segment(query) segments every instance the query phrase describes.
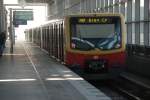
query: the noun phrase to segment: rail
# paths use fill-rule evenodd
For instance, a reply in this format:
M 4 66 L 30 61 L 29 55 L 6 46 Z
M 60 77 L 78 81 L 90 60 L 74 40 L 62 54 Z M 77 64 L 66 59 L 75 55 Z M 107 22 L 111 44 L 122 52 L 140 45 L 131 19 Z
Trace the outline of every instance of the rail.
M 128 44 L 126 45 L 127 51 L 128 56 L 137 55 L 139 56 L 150 57 L 150 46 L 139 45 L 133 44 Z

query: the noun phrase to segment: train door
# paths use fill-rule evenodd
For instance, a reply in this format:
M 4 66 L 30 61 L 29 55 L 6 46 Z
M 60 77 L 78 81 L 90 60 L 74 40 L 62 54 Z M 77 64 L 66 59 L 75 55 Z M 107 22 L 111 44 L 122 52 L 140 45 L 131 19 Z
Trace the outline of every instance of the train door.
M 48 25 L 47 29 L 48 27 L 47 31 L 48 29 L 47 35 L 47 39 L 48 37 L 47 42 L 47 50 L 50 55 L 50 45 L 49 47 L 50 41 L 50 26 Z
M 59 56 L 59 58 L 62 62 L 63 58 L 63 54 L 62 56 L 63 52 L 63 30 L 62 21 L 59 25 L 59 53 L 60 51 Z
M 44 48 L 44 27 L 42 27 L 42 36 L 43 46 L 43 50 Z
M 56 28 L 55 33 L 55 57 L 58 58 L 58 23 L 55 24 L 56 27 L 55 30 Z
M 46 51 L 46 27 L 44 27 L 44 48 Z
M 40 46 L 40 31 L 38 27 L 38 46 Z
M 61 61 L 64 62 L 64 42 L 65 44 L 64 37 L 64 22 L 62 22 L 61 25 Z
M 30 29 L 29 32 L 29 42 L 32 42 L 32 29 Z
M 60 26 L 59 28 L 59 23 L 57 23 L 57 57 L 59 60 L 59 55 L 60 51 L 59 47 L 60 43 L 59 40 L 60 42 L 59 36 L 60 32 L 59 31 Z
M 45 31 L 44 27 L 42 27 L 42 31 L 43 39 L 43 49 L 45 49 Z
M 47 48 L 47 27 L 45 25 L 45 51 Z
M 38 32 L 36 27 L 35 29 L 35 34 L 34 32 L 35 36 L 35 42 L 38 46 Z
M 54 54 L 55 52 L 55 44 L 54 46 L 55 42 L 55 35 L 54 37 L 55 29 L 55 24 L 53 24 L 52 29 L 52 56 L 56 55 Z
M 50 42 L 49 40 L 50 44 L 49 42 L 50 52 L 49 50 L 50 54 L 49 52 L 50 56 L 52 56 L 52 32 L 53 30 L 52 29 L 53 27 L 51 23 L 50 28 L 50 34 L 49 32 L 50 38 L 49 36 Z
M 57 57 L 60 61 L 60 25 L 59 27 L 60 23 L 57 23 Z
M 50 28 L 49 24 L 48 26 L 47 29 L 48 27 L 47 32 L 47 50 L 49 53 L 49 44 L 50 38 L 49 40 L 50 33 L 49 26 Z
M 58 45 L 59 43 L 58 48 L 58 57 L 60 61 L 61 59 L 61 24 L 59 22 L 58 27 L 59 25 L 58 36 Z

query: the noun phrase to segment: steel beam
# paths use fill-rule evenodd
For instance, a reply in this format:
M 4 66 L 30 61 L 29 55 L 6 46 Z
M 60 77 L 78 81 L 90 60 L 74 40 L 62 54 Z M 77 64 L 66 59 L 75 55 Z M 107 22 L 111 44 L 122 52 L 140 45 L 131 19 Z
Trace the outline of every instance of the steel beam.
M 139 46 L 140 42 L 140 0 L 135 0 L 135 17 L 136 15 L 135 20 L 137 23 L 135 23 L 135 44 L 138 44 Z

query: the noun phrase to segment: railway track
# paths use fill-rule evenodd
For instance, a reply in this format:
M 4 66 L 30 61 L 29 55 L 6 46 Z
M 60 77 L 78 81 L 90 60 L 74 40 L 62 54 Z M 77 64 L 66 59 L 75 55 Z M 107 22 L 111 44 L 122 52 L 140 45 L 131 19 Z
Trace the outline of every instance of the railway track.
M 123 78 L 121 77 L 120 77 L 115 80 L 98 81 L 89 81 L 89 82 L 102 91 L 107 95 L 113 99 L 111 100 L 150 100 L 150 89 L 139 85 Z
M 120 94 L 118 91 L 114 90 L 115 89 L 111 87 L 110 84 L 111 81 L 109 80 L 100 80 L 96 81 L 96 80 L 93 81 L 94 80 L 88 82 L 90 83 L 96 87 L 97 88 L 108 96 L 113 100 L 128 100 L 125 96 Z
M 128 100 L 142 100 L 140 97 L 135 94 L 135 91 L 130 88 L 130 89 L 123 86 L 124 85 L 119 85 L 113 82 L 109 87 L 115 91 L 117 92 Z
M 113 84 L 112 85 L 113 87 L 124 95 L 126 95 L 124 96 L 129 98 L 127 99 L 134 100 L 150 100 L 150 89 L 149 87 L 142 84 L 140 84 L 135 81 L 128 80 L 128 79 L 123 77 L 122 75 L 119 79 L 115 80 Z
M 135 83 L 135 82 L 130 80 L 130 79 L 125 78 L 124 76 L 121 76 L 113 80 L 88 80 L 89 84 L 90 83 L 102 91 L 107 95 L 113 99 L 111 100 L 150 100 L 150 85 L 149 87 L 139 83 Z M 75 72 L 79 75 L 80 72 L 76 71 L 73 72 Z

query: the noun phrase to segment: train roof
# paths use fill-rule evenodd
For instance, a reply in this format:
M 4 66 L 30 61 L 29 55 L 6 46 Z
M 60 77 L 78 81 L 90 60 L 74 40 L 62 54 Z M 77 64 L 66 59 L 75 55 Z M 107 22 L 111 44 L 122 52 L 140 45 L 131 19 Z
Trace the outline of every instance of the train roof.
M 82 14 L 73 14 L 64 16 L 64 18 L 60 19 L 55 19 L 44 22 L 40 25 L 32 27 L 32 28 L 36 28 L 40 26 L 43 27 L 41 26 L 45 26 L 50 23 L 56 23 L 64 21 L 66 18 L 77 17 L 87 17 L 92 16 L 90 17 L 97 16 L 118 16 L 122 18 L 123 18 L 123 15 L 119 13 L 84 13 Z
M 73 14 L 65 16 L 66 17 L 77 17 L 84 16 L 82 17 L 87 16 L 122 16 L 122 14 L 118 13 L 84 13 L 82 14 Z

